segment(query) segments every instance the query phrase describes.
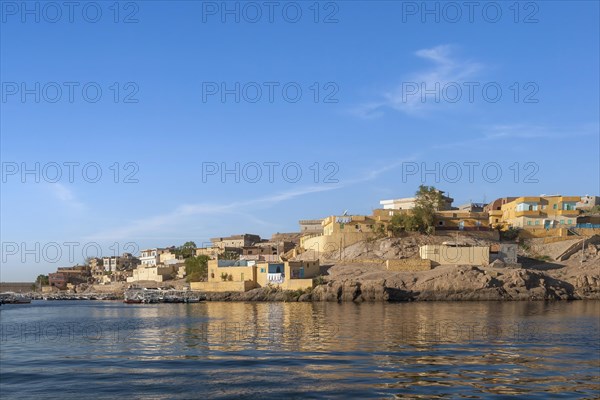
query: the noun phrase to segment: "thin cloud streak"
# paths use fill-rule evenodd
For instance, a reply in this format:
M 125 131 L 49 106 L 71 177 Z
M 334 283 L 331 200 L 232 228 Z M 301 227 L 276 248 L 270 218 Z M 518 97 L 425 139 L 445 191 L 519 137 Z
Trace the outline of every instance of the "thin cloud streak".
M 78 200 L 73 191 L 62 183 L 57 182 L 55 183 L 49 183 L 45 185 L 52 195 L 64 205 L 71 210 L 83 211 L 87 208 L 84 203 Z
M 428 113 L 443 106 L 445 102 L 435 102 L 431 95 L 423 96 L 423 88 L 429 91 L 438 87 L 442 88 L 448 84 L 455 83 L 459 84 L 473 80 L 483 68 L 483 64 L 469 60 L 461 60 L 455 55 L 457 47 L 450 45 L 440 45 L 432 48 L 415 51 L 416 56 L 431 62 L 433 66 L 428 69 L 414 73 L 404 78 L 401 86 L 382 94 L 383 99 L 363 104 L 351 110 L 352 114 L 362 118 L 375 118 L 383 116 L 386 110 L 391 109 L 415 116 L 423 116 Z M 415 92 L 407 93 L 408 86 Z
M 597 124 L 588 124 L 577 127 L 563 128 L 555 128 L 538 125 L 517 124 L 509 125 L 505 124 L 503 125 L 494 125 L 481 128 L 481 135 L 478 137 L 461 141 L 455 141 L 432 146 L 432 149 L 444 149 L 471 146 L 480 146 L 487 143 L 492 143 L 498 140 L 516 139 L 525 140 L 537 140 L 541 139 L 554 140 L 563 140 L 567 138 L 591 136 L 600 134 L 600 126 Z
M 110 240 L 138 238 L 146 232 L 154 232 L 176 226 L 185 218 L 202 215 L 216 215 L 239 214 L 239 208 L 258 207 L 260 208 L 291 200 L 305 195 L 336 190 L 373 180 L 385 173 L 399 167 L 404 162 L 418 158 L 414 155 L 406 159 L 400 160 L 378 169 L 367 172 L 364 176 L 341 183 L 321 186 L 311 186 L 287 191 L 245 201 L 237 201 L 226 204 L 213 204 L 209 203 L 187 204 L 182 205 L 170 212 L 135 221 L 125 227 L 98 233 L 87 237 L 86 240 Z

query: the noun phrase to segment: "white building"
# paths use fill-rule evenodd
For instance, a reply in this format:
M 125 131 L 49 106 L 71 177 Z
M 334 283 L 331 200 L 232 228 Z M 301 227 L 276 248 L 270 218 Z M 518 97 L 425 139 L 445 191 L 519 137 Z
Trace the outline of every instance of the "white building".
M 150 249 L 142 250 L 139 258 L 142 266 L 157 266 L 160 262 L 160 254 L 166 251 L 166 249 L 154 248 Z
M 382 205 L 383 209 L 404 210 L 409 210 L 415 208 L 416 204 L 416 197 L 410 197 L 408 198 L 401 198 L 397 199 L 385 200 L 380 201 L 380 205 Z M 452 210 L 452 203 L 454 199 L 443 195 L 444 191 L 439 191 L 442 195 L 443 204 L 437 209 L 441 211 L 448 210 Z

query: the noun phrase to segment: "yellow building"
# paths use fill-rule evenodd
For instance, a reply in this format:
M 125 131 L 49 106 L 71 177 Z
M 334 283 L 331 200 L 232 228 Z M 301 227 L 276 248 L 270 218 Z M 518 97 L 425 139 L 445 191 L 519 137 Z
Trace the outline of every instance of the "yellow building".
M 477 212 L 454 210 L 448 211 L 439 211 L 435 213 L 434 222 L 436 230 L 485 230 L 489 229 L 489 216 L 487 212 Z
M 502 215 L 499 223 L 506 227 L 515 227 L 527 229 L 543 228 L 547 229 L 552 228 L 568 228 L 576 225 L 579 212 L 576 208 L 576 203 L 581 200 L 580 196 L 564 196 L 557 195 L 553 196 L 523 196 L 506 203 L 501 206 Z M 498 219 L 497 214 L 493 217 Z
M 208 282 L 191 282 L 191 290 L 215 292 L 244 291 L 269 286 L 279 287 L 284 290 L 292 290 L 312 288 L 312 279 L 320 274 L 319 260 L 308 261 L 268 262 L 258 262 L 250 260 L 217 260 L 208 261 Z
M 148 281 L 163 282 L 172 279 L 176 274 L 176 267 L 173 265 L 165 266 L 141 265 L 132 271 L 132 276 L 126 278 L 127 282 Z
M 397 210 L 375 210 L 373 216 L 352 215 L 354 216 L 330 216 L 322 220 L 323 234 L 311 234 L 303 236 L 300 241 L 300 245 L 304 251 L 313 251 L 317 259 L 319 253 L 329 253 L 346 247 L 369 238 L 374 238 L 386 232 L 387 225 Z
M 159 264 L 163 264 L 167 261 L 176 259 L 176 255 L 175 254 L 170 252 L 171 251 L 167 251 L 162 253 L 159 255 Z

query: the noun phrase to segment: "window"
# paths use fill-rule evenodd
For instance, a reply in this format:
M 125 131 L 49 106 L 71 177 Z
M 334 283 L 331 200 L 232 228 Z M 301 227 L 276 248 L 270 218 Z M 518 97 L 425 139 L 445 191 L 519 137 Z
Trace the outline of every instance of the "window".
M 265 273 L 265 268 L 260 268 L 260 272 L 263 273 Z
M 540 223 L 539 219 L 538 221 L 537 219 L 535 222 L 535 225 L 539 225 Z
M 527 225 L 531 225 L 531 221 L 527 221 Z
M 567 224 L 572 224 L 572 220 L 570 218 L 568 221 L 567 219 Z
M 564 220 L 560 220 L 560 224 L 564 224 Z
M 553 207 L 554 210 L 558 209 L 557 208 L 557 204 L 554 204 Z
M 444 222 L 443 221 L 439 221 L 438 224 L 439 226 L 443 226 L 444 224 Z

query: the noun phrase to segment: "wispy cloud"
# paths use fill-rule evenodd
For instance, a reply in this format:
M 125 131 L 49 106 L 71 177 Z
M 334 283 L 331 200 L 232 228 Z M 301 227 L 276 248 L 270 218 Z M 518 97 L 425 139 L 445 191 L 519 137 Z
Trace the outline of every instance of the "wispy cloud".
M 45 185 L 45 186 L 54 198 L 60 201 L 64 205 L 73 211 L 81 211 L 86 208 L 83 202 L 79 201 L 74 194 L 73 190 L 61 183 L 57 182 L 58 183 L 49 183 Z
M 451 103 L 443 100 L 437 101 L 434 95 L 427 92 L 435 90 L 440 94 L 445 86 L 451 84 L 461 85 L 465 82 L 472 81 L 484 66 L 477 62 L 460 58 L 456 55 L 457 51 L 456 46 L 446 45 L 440 45 L 432 48 L 415 51 L 416 56 L 431 62 L 432 66 L 424 70 L 415 72 L 404 77 L 400 85 L 382 94 L 380 100 L 368 102 L 352 110 L 355 115 L 364 118 L 374 118 L 382 116 L 388 108 L 412 115 L 423 115 L 428 112 L 443 105 L 450 105 Z
M 401 166 L 403 162 L 414 160 L 417 156 L 413 155 L 407 158 L 397 160 L 379 168 L 370 169 L 354 179 L 346 179 L 343 183 L 301 187 L 252 199 L 225 203 L 205 203 L 183 204 L 168 212 L 125 223 L 121 227 L 104 231 L 88 236 L 85 240 L 137 240 L 148 235 L 149 232 L 158 233 L 166 229 L 173 229 L 190 217 L 205 215 L 213 216 L 220 215 L 240 215 L 240 210 L 245 210 L 243 214 L 246 218 L 253 219 L 260 224 L 267 225 L 270 224 L 251 215 L 252 211 L 271 206 L 300 197 L 311 194 L 332 191 L 374 180 L 383 174 Z
M 535 140 L 539 139 L 554 140 L 562 140 L 566 138 L 582 137 L 587 136 L 597 136 L 600 132 L 600 125 L 596 124 L 587 124 L 569 127 L 562 127 L 520 123 L 518 124 L 500 124 L 478 127 L 480 134 L 470 139 L 460 141 L 453 141 L 432 146 L 433 149 L 439 149 L 456 148 L 468 146 L 480 146 L 487 143 L 492 144 L 498 141 L 505 141 L 510 139 L 527 140 Z
M 99 240 L 136 239 L 151 232 L 160 232 L 161 230 L 175 228 L 185 220 L 195 216 L 206 215 L 214 216 L 218 215 L 235 214 L 239 214 L 240 209 L 250 210 L 251 207 L 259 208 L 269 206 L 301 196 L 313 193 L 321 192 L 338 189 L 340 185 L 326 185 L 328 186 L 307 187 L 283 192 L 244 201 L 236 201 L 228 203 L 207 203 L 185 204 L 179 206 L 173 210 L 165 213 L 147 217 L 126 224 L 122 227 L 101 232 L 87 237 L 88 240 Z

